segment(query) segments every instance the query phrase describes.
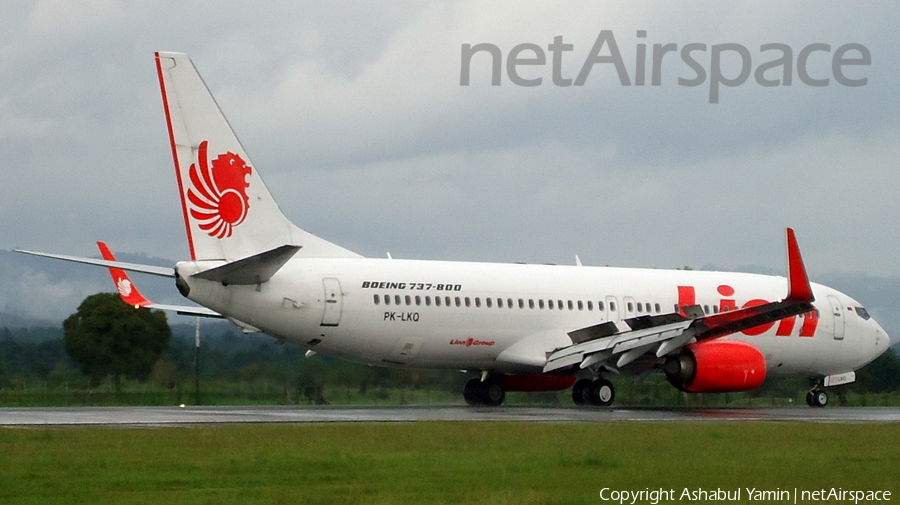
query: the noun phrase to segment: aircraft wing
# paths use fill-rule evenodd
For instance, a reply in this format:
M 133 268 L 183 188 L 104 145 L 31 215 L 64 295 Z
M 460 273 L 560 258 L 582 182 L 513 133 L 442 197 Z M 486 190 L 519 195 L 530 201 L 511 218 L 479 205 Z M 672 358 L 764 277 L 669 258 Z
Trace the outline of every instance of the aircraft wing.
M 687 343 L 723 336 L 814 310 L 812 303 L 814 299 L 793 229 L 787 228 L 788 269 L 788 296 L 783 300 L 707 316 L 698 305 L 682 308 L 683 313 L 676 313 L 654 316 L 642 316 L 625 320 L 625 327 L 610 321 L 569 332 L 573 344 L 556 350 L 548 355 L 543 371 L 548 372 L 577 367 L 582 369 L 603 364 L 613 364 L 618 369 L 651 351 L 656 357 L 661 357 L 679 349 Z
M 173 311 L 179 314 L 206 317 L 223 318 L 224 316 L 205 307 L 193 306 L 183 306 L 160 304 L 152 302 L 144 297 L 139 291 L 122 268 L 114 265 L 119 265 L 115 258 L 105 243 L 97 241 L 97 245 L 105 261 L 109 263 L 108 268 L 121 298 L 127 303 L 137 308 L 146 308 L 169 311 Z

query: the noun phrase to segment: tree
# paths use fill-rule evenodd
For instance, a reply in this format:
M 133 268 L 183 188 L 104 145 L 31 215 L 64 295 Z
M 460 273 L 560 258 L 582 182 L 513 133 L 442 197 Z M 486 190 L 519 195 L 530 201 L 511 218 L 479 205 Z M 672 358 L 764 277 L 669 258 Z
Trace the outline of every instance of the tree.
M 857 385 L 865 392 L 880 393 L 894 391 L 900 388 L 900 359 L 892 349 L 888 349 L 887 351 L 857 372 Z
M 86 297 L 75 312 L 63 322 L 65 350 L 91 380 L 93 385 L 99 385 L 105 377 L 112 375 L 118 392 L 121 376 L 145 381 L 149 375 L 154 364 L 167 348 L 171 339 L 171 331 L 164 313 L 145 309 L 136 309 L 126 304 L 116 293 L 100 293 Z

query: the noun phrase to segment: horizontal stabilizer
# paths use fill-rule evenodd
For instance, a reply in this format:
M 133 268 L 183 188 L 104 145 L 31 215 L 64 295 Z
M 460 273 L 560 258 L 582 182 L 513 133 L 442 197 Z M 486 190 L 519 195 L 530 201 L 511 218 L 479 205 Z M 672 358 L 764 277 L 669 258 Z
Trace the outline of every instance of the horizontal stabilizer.
M 72 256 L 16 249 L 15 252 L 37 256 L 99 266 L 110 268 L 118 268 L 124 270 L 161 276 L 170 277 L 175 277 L 174 269 L 170 267 L 161 267 L 149 265 L 144 265 L 124 262 Z
M 300 250 L 301 246 L 291 245 L 285 245 L 195 274 L 192 277 L 219 282 L 225 285 L 246 285 L 259 284 L 267 281 L 288 261 Z

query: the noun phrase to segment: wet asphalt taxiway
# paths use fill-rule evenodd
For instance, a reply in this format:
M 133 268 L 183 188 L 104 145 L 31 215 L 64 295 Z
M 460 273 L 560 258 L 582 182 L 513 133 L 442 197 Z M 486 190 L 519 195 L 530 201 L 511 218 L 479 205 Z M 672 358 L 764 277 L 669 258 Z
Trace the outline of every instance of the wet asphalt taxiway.
M 80 407 L 54 408 L 0 408 L 0 426 L 54 426 L 77 425 L 136 426 L 179 426 L 199 424 L 239 423 L 405 422 L 430 421 L 586 422 L 591 423 L 632 421 L 645 422 L 760 421 L 789 421 L 839 423 L 850 422 L 900 422 L 900 408 L 878 407 L 845 408 L 835 407 L 818 408 L 800 407 L 752 408 L 678 408 L 672 409 L 626 408 L 592 409 L 572 407 L 517 407 L 477 408 L 456 406 L 349 407 L 343 406 L 274 406 L 224 407 L 202 406 L 198 407 Z

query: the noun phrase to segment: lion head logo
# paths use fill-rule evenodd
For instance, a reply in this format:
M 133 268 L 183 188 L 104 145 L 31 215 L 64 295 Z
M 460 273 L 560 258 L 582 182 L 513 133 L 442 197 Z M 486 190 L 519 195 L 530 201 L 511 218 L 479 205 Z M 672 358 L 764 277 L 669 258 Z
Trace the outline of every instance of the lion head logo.
M 242 223 L 246 217 L 249 209 L 249 198 L 246 191 L 250 184 L 245 179 L 252 173 L 252 168 L 237 154 L 230 152 L 221 154 L 209 163 L 207 152 L 208 142 L 204 141 L 199 145 L 198 164 L 192 164 L 189 173 L 191 186 L 188 190 L 188 198 L 191 206 L 190 215 L 198 221 L 198 226 L 209 235 L 220 239 L 230 237 L 234 227 Z
M 117 290 L 122 297 L 126 298 L 130 296 L 132 292 L 132 283 L 128 279 L 124 278 L 119 278 L 116 284 Z

